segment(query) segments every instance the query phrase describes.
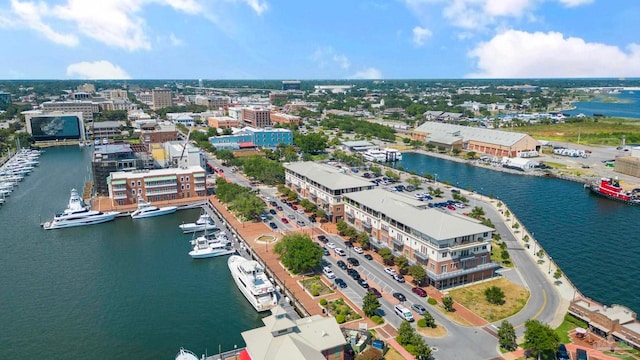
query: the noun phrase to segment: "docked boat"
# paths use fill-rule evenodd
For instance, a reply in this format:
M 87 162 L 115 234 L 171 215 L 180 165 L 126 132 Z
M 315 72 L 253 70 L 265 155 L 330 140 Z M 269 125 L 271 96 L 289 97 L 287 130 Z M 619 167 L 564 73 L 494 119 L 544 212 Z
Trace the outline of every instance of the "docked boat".
M 262 267 L 256 260 L 249 260 L 237 255 L 232 255 L 228 260 L 228 267 L 237 286 L 245 297 L 258 312 L 268 311 L 277 305 L 277 295 L 274 284 L 269 280 Z
M 179 352 L 175 355 L 175 360 L 199 360 L 198 356 L 197 356 L 192 352 L 183 348 L 180 348 Z
M 215 223 L 207 213 L 202 213 L 195 223 L 184 223 L 178 226 L 184 233 L 191 233 L 201 231 L 217 230 Z
M 590 190 L 593 194 L 617 201 L 623 202 L 630 205 L 636 205 L 640 206 L 640 189 L 635 189 L 632 191 L 625 191 L 620 185 L 619 181 L 617 177 L 613 179 L 607 178 L 601 178 L 600 183 L 585 184 L 585 187 Z
M 402 160 L 402 153 L 396 149 L 388 148 L 381 149 L 377 148 L 378 149 L 369 149 L 362 154 L 365 160 L 369 161 L 378 162 L 393 162 Z
M 76 189 L 72 189 L 69 201 L 66 209 L 61 213 L 56 214 L 52 220 L 44 223 L 43 225 L 44 229 L 54 229 L 79 226 L 89 225 L 107 222 L 115 219 L 119 212 L 103 212 L 92 210 L 87 206 L 79 195 Z
M 231 242 L 225 232 L 220 232 L 215 238 L 211 238 L 205 234 L 198 237 L 194 240 L 194 247 L 189 253 L 190 256 L 195 259 L 216 257 L 234 254 L 236 251 L 233 247 Z
M 155 206 L 150 203 L 145 201 L 142 197 L 138 197 L 138 208 L 130 215 L 132 219 L 138 219 L 159 216 L 174 213 L 178 207 L 174 206 L 160 207 Z

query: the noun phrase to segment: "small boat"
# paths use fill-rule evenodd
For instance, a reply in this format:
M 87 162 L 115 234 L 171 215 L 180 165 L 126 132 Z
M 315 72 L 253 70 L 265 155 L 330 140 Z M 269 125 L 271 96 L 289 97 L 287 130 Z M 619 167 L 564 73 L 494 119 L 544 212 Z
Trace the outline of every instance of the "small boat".
M 232 244 L 225 232 L 220 232 L 213 240 L 205 234 L 198 237 L 194 240 L 194 247 L 189 253 L 190 256 L 195 259 L 208 258 L 227 255 L 230 255 L 236 252 L 232 245 Z
M 155 206 L 150 203 L 145 201 L 140 195 L 137 200 L 138 202 L 138 208 L 130 215 L 132 219 L 138 219 L 159 216 L 174 213 L 178 207 L 174 206 L 160 207 Z
M 628 204 L 640 206 L 640 193 L 637 191 L 625 191 L 620 185 L 618 178 L 617 177 L 613 179 L 607 178 L 601 178 L 600 183 L 585 184 L 585 188 L 586 188 L 596 195 Z
M 175 355 L 175 360 L 199 360 L 199 358 L 192 352 L 183 348 L 180 348 L 179 352 Z
M 45 230 L 80 226 L 102 223 L 114 220 L 119 213 L 119 212 L 103 212 L 92 210 L 87 206 L 79 195 L 76 189 L 72 189 L 69 201 L 66 209 L 61 213 L 56 214 L 52 220 L 44 223 L 43 226 Z
M 201 231 L 215 230 L 217 228 L 214 222 L 211 218 L 207 213 L 202 213 L 198 219 L 193 223 L 184 223 L 179 226 L 183 233 L 191 233 Z
M 277 306 L 277 293 L 275 287 L 264 272 L 263 268 L 256 260 L 249 260 L 237 255 L 232 255 L 228 260 L 228 266 L 235 282 L 238 288 L 256 311 L 261 312 L 269 310 Z

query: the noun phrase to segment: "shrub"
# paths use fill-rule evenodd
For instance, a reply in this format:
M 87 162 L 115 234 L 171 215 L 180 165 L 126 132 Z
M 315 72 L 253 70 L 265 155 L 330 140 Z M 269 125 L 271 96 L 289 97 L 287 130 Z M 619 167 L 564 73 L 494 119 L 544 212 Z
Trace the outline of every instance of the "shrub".
M 376 324 L 380 324 L 384 323 L 384 319 L 381 317 L 377 315 L 375 315 L 371 317 L 371 320 L 375 322 Z
M 437 305 L 437 301 L 433 298 L 432 297 L 428 298 L 427 302 L 431 305 L 433 306 Z
M 382 352 L 378 349 L 374 348 L 369 348 L 360 354 L 359 354 L 356 359 L 359 360 L 382 360 L 383 356 Z
M 323 300 L 322 298 L 319 302 L 320 305 L 325 306 L 327 305 L 327 300 L 323 298 Z
M 312 291 L 312 296 L 317 297 L 315 296 L 319 296 L 319 292 L 318 290 L 314 288 Z
M 335 318 L 337 323 L 340 324 L 344 323 L 345 321 L 345 316 L 341 314 L 338 314 Z
M 421 327 L 425 327 L 427 326 L 426 319 L 422 318 L 417 321 L 417 326 Z

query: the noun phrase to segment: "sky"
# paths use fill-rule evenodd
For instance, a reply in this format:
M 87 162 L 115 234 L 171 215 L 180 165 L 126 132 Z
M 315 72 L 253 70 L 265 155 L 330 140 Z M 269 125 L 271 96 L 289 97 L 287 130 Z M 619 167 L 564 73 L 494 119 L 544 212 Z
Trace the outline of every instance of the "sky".
M 640 1 L 636 0 L 45 0 L 0 0 L 0 31 L 3 47 L 0 57 L 0 79 L 340 79 L 549 78 L 640 77 Z

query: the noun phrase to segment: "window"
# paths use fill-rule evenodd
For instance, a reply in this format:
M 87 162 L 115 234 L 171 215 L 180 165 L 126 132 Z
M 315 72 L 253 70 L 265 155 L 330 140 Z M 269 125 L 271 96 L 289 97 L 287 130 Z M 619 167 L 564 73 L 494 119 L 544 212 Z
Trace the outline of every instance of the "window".
M 139 179 L 137 182 L 138 187 L 139 186 L 141 186 L 141 182 Z
M 138 195 L 141 195 L 142 193 L 142 189 L 138 189 Z
M 185 179 L 185 181 L 189 182 L 189 178 L 188 175 Z
M 135 185 L 135 181 L 131 181 L 131 187 L 134 187 Z
M 185 189 L 185 185 L 183 185 L 185 184 L 181 185 L 181 190 L 184 190 Z
M 136 189 L 132 189 L 132 195 L 136 195 Z
M 190 189 L 190 184 L 186 184 L 186 188 L 187 190 Z
M 184 182 L 184 177 L 181 177 L 180 180 L 182 182 Z
M 448 256 L 448 252 L 443 252 L 442 255 L 443 259 L 444 258 Z
M 445 265 L 441 265 L 441 273 L 446 273 L 447 271 L 447 266 Z
M 483 238 L 484 236 L 485 238 L 489 236 L 487 235 L 490 233 L 486 232 L 483 234 Z

